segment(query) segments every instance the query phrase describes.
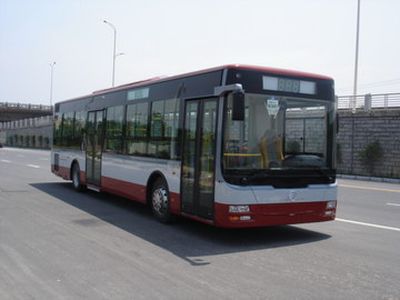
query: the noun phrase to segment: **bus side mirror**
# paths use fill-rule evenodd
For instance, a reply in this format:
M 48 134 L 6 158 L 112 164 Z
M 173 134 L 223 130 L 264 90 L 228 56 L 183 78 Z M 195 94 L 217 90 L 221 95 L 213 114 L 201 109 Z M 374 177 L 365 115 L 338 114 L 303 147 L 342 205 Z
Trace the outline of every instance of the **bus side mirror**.
M 245 109 L 245 105 L 244 98 L 245 100 L 244 93 L 241 91 L 236 91 L 232 93 L 233 100 L 232 111 L 232 120 L 235 121 L 244 121 Z

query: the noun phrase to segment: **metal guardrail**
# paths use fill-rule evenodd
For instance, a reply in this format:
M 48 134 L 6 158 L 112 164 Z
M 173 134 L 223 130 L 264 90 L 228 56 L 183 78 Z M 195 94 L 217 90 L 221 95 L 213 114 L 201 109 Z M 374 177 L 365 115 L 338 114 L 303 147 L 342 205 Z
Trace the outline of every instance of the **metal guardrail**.
M 7 109 L 12 109 L 31 110 L 50 111 L 52 110 L 52 106 L 46 105 L 29 104 L 21 103 L 20 103 L 0 102 L 0 108 Z
M 360 110 L 358 109 L 368 110 L 380 108 L 400 108 L 400 93 L 388 93 L 384 94 L 374 94 L 358 95 L 354 97 L 353 95 L 347 96 L 337 96 L 338 109 L 353 109 Z

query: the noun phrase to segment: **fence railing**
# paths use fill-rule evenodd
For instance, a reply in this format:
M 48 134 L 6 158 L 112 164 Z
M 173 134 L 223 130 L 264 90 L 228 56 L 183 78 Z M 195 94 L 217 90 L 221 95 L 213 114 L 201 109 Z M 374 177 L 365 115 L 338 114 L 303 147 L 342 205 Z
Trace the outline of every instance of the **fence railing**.
M 0 102 L 0 109 L 12 109 L 31 110 L 50 111 L 52 110 L 52 106 L 48 105 L 44 105 L 20 103 Z
M 384 94 L 374 94 L 358 95 L 354 97 L 353 95 L 347 96 L 337 96 L 338 105 L 338 109 L 353 109 L 358 110 L 362 109 L 367 111 L 372 109 L 383 108 L 400 108 L 400 93 L 388 93 Z

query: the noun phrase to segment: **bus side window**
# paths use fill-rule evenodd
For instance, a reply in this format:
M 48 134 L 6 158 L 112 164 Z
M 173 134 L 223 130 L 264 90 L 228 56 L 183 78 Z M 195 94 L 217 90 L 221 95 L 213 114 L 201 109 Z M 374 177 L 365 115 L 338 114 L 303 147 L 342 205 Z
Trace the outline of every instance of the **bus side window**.
M 150 129 L 151 138 L 149 146 L 149 154 L 156 157 L 167 159 L 176 159 L 176 148 L 178 127 L 179 111 L 179 100 L 175 99 L 169 99 L 167 100 L 156 101 L 152 103 L 151 116 L 151 131 Z
M 105 145 L 105 150 L 120 153 L 122 152 L 122 134 L 123 130 L 124 110 L 124 105 L 112 107 L 107 108 L 106 126 Z
M 61 146 L 62 132 L 62 126 L 63 114 L 59 115 L 58 113 L 54 118 L 54 129 L 53 133 L 54 137 L 54 146 Z
M 64 114 L 63 115 L 62 142 L 61 142 L 63 146 L 67 147 L 71 147 L 72 143 L 73 133 L 73 128 L 74 112 L 69 112 Z
M 145 103 L 130 104 L 127 108 L 127 115 L 126 122 L 127 126 L 126 135 L 126 150 L 127 154 L 136 155 L 147 155 L 148 134 L 147 130 L 148 124 L 148 103 L 144 102 Z
M 71 145 L 75 148 L 80 149 L 82 150 L 83 130 L 84 132 L 86 118 L 86 114 L 85 110 L 80 112 L 76 112 L 73 124 L 73 136 Z

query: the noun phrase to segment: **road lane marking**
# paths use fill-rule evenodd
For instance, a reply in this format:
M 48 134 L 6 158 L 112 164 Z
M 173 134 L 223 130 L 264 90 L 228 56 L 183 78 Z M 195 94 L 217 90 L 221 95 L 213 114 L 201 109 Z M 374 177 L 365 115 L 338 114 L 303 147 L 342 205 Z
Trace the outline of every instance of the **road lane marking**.
M 400 233 L 400 228 L 387 226 L 375 224 L 362 222 L 355 221 L 338 218 L 334 219 L 337 221 L 349 223 L 359 225 L 371 227 L 382 229 L 390 230 L 395 231 L 399 231 Z
M 399 206 L 400 208 L 400 203 L 386 203 L 386 205 L 391 206 Z
M 360 189 L 371 190 L 380 191 L 389 192 L 400 193 L 400 190 L 388 189 L 381 188 L 367 187 L 358 186 L 354 185 L 340 184 L 337 186 L 342 187 L 351 188 Z
M 11 161 L 3 159 L 0 161 L 6 163 L 11 163 Z
M 25 165 L 32 168 L 40 168 L 40 166 L 31 164 L 27 164 L 29 165 Z

